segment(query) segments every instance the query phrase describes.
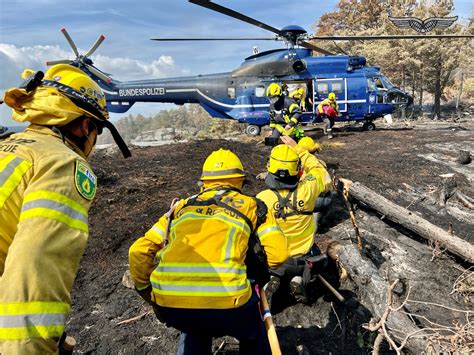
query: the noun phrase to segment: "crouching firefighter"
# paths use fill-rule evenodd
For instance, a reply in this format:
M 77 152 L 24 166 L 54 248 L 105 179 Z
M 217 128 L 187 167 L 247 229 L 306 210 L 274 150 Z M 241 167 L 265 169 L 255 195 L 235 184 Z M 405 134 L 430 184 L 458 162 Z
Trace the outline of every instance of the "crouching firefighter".
M 79 263 L 88 239 L 88 212 L 96 192 L 97 179 L 87 161 L 94 148 L 98 136 L 104 127 L 109 128 L 126 157 L 131 154 L 110 122 L 104 94 L 98 85 L 80 69 L 66 64 L 52 66 L 46 73 L 25 70 L 24 77 L 28 77 L 20 87 L 7 90 L 4 96 L 4 102 L 13 109 L 13 119 L 18 122 L 30 122 L 24 132 L 14 134 L 0 141 L 0 353 L 5 355 L 26 354 L 56 354 L 61 346 L 66 319 L 70 309 L 71 298 L 70 294 Z
M 307 302 L 306 287 L 311 278 L 312 274 L 320 272 L 325 263 L 325 257 L 320 255 L 320 251 L 315 244 L 316 222 L 312 215 L 319 195 L 329 190 L 331 186 L 331 178 L 323 164 L 312 154 L 308 150 L 307 142 L 303 140 L 301 145 L 296 143 L 291 137 L 282 137 L 283 144 L 277 146 L 272 149 L 267 167 L 268 173 L 265 182 L 269 189 L 260 192 L 257 197 L 266 203 L 270 214 L 274 215 L 278 224 L 288 240 L 289 252 L 290 257 L 281 268 L 274 272 L 268 288 L 273 294 L 282 283 L 290 288 L 297 301 Z
M 264 274 L 261 286 L 268 280 L 267 269 L 280 267 L 288 256 L 287 242 L 272 214 L 268 213 L 265 204 L 257 199 L 241 193 L 245 178 L 243 167 L 238 157 L 229 150 L 220 149 L 211 153 L 204 163 L 201 178 L 202 183 L 201 192 L 189 198 L 179 200 L 172 210 L 160 218 L 147 233 L 133 244 L 129 251 L 130 272 L 136 288 L 140 295 L 153 305 L 158 318 L 168 325 L 181 331 L 178 354 L 211 354 L 212 338 L 228 335 L 237 338 L 240 342 L 241 354 L 270 354 L 270 347 L 259 309 L 259 300 L 254 281 L 259 270 L 251 270 L 250 258 L 255 245 L 259 244 L 266 255 L 267 264 L 260 267 Z
M 266 95 L 270 101 L 270 108 L 269 112 L 270 118 L 270 126 L 272 130 L 271 138 L 277 138 L 281 136 L 290 136 L 297 140 L 304 136 L 304 131 L 300 128 L 299 123 L 301 119 L 301 109 L 298 103 L 291 98 L 283 94 L 280 86 L 276 83 L 271 83 L 266 90 Z

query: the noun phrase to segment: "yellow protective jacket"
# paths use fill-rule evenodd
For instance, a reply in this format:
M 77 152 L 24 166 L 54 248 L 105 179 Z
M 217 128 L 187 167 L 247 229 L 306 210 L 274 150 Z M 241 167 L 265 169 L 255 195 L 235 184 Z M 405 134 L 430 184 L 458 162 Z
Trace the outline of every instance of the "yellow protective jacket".
M 270 105 L 270 127 L 275 129 L 282 135 L 288 135 L 288 136 L 296 134 L 301 117 L 301 111 L 300 107 L 296 102 L 296 101 L 284 95 L 277 103 Z M 285 130 L 285 126 L 291 123 L 292 127 L 288 130 Z
M 304 171 L 305 175 L 298 183 L 297 188 L 292 191 L 285 189 L 276 190 L 282 198 L 288 197 L 288 194 L 292 194 L 289 199 L 283 210 L 284 214 L 290 214 L 284 218 L 276 218 L 276 220 L 288 240 L 289 250 L 290 257 L 301 256 L 307 254 L 313 245 L 316 226 L 312 213 L 315 207 L 316 200 L 321 193 L 329 190 L 331 186 L 331 179 L 329 174 L 324 166 L 315 156 L 311 154 L 303 147 L 297 146 L 293 148 L 298 152 Z M 259 193 L 257 197 L 266 203 L 270 214 L 277 215 L 277 211 L 275 207 L 279 206 L 279 199 L 276 193 L 269 188 Z M 301 213 L 295 213 L 294 208 Z
M 332 107 L 339 115 L 339 109 L 338 105 L 336 101 L 332 101 L 326 98 L 319 104 L 318 103 L 317 110 L 319 114 L 325 113 L 324 112 L 323 108 L 324 106 L 328 106 Z
M 153 290 L 151 296 L 152 301 L 161 306 L 177 308 L 193 308 L 228 309 L 240 307 L 248 301 L 252 293 L 250 283 L 247 277 L 245 260 L 251 229 L 244 219 L 231 210 L 214 204 L 206 206 L 186 205 L 189 199 L 179 200 L 170 224 L 168 244 L 164 243 L 167 227 L 167 218 L 163 215 L 152 228 L 132 245 L 129 251 L 129 259 L 131 276 L 138 290 L 142 290 L 152 285 Z M 287 241 L 271 214 L 267 213 L 266 220 L 257 227 L 257 234 L 266 253 L 269 266 L 274 269 L 284 263 L 288 256 Z M 233 207 L 248 217 L 254 229 L 257 223 L 257 206 L 256 199 L 231 190 L 218 197 L 222 202 Z M 220 193 L 226 187 L 214 185 L 212 189 L 207 188 L 197 199 L 206 200 Z
M 70 293 L 79 263 L 88 239 L 88 212 L 96 190 L 96 178 L 79 149 L 45 126 L 30 125 L 25 131 L 0 141 L 0 353 L 5 355 L 20 354 L 57 354 L 57 342 L 64 330 L 65 320 L 70 308 Z

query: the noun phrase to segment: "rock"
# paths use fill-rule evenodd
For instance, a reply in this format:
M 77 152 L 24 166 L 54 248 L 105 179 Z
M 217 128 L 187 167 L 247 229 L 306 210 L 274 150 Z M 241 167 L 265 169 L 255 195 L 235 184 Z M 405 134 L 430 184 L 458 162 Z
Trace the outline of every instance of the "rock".
M 126 287 L 126 288 L 133 289 L 135 288 L 134 284 L 131 278 L 131 275 L 129 270 L 127 270 L 124 274 L 122 278 L 122 285 Z
M 459 156 L 456 160 L 457 163 L 464 165 L 471 163 L 472 159 L 471 160 L 470 152 L 465 150 L 460 150 L 459 155 Z

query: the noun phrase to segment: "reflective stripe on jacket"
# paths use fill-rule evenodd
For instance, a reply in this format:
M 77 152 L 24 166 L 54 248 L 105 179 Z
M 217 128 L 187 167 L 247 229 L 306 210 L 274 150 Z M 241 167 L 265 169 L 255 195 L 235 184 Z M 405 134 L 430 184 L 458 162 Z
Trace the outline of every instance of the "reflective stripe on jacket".
M 331 179 L 329 174 L 325 168 L 314 155 L 310 154 L 305 148 L 298 146 L 293 148 L 298 152 L 306 176 L 299 181 L 296 191 L 291 198 L 290 204 L 293 204 L 293 199 L 296 198 L 296 208 L 301 211 L 310 212 L 314 210 L 315 204 L 318 197 L 321 193 L 329 190 L 331 185 Z M 294 214 L 291 208 L 286 207 L 285 212 L 292 215 L 285 218 L 277 218 L 276 220 L 288 240 L 290 257 L 298 256 L 307 254 L 313 245 L 316 226 L 312 214 Z M 272 190 L 268 189 L 259 193 L 257 197 L 266 203 L 270 214 L 275 215 L 277 211 L 274 206 L 278 206 L 278 198 Z M 281 196 L 286 197 L 291 191 L 287 189 L 278 190 Z
M 301 118 L 301 110 L 299 105 L 292 99 L 288 97 L 284 96 L 281 102 L 278 102 L 274 105 L 270 105 L 270 110 L 274 112 L 274 116 L 270 118 L 270 127 L 278 130 L 281 134 L 286 135 L 293 135 L 295 132 Z M 288 130 L 285 130 L 285 126 L 290 123 L 294 123 L 292 124 L 295 125 Z
M 175 210 L 169 233 L 169 242 L 165 247 L 163 242 L 167 225 L 165 215 L 141 238 L 132 245 L 129 252 L 131 274 L 137 288 L 144 289 L 151 283 L 153 290 L 152 299 L 158 304 L 165 307 L 226 309 L 239 307 L 246 303 L 251 295 L 250 283 L 247 278 L 245 260 L 251 229 L 243 219 L 235 213 L 217 205 L 203 206 L 185 205 L 188 199 L 180 201 Z M 288 256 L 286 239 L 272 216 L 268 215 L 266 221 L 258 227 L 257 234 L 266 252 L 269 266 L 275 268 L 282 264 Z M 254 228 L 257 222 L 255 199 L 235 191 L 230 191 L 224 195 L 222 200 L 248 217 Z M 205 200 L 215 195 L 217 190 L 203 192 L 199 199 Z
M 76 185 L 76 167 L 79 162 L 92 177 L 92 172 L 80 151 L 62 140 L 60 136 L 47 127 L 32 125 L 24 131 L 0 141 L 0 354 L 45 354 L 56 353 L 58 340 L 64 330 L 65 320 L 70 308 L 70 294 L 78 266 L 88 238 L 88 213 L 91 201 L 80 194 Z

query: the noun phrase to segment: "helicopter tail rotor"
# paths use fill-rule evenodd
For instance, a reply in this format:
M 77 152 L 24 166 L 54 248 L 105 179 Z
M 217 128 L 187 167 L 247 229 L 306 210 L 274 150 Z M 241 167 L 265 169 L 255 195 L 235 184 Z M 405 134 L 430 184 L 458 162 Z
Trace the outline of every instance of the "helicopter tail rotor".
M 62 28 L 61 31 L 75 54 L 76 58 L 72 60 L 66 59 L 51 61 L 47 61 L 46 64 L 48 66 L 59 64 L 70 64 L 80 68 L 88 71 L 95 76 L 107 84 L 111 82 L 112 79 L 107 75 L 95 67 L 93 65 L 93 61 L 88 57 L 93 54 L 103 41 L 104 41 L 105 37 L 101 34 L 99 37 L 89 50 L 83 55 L 80 54 L 76 45 L 69 34 L 65 28 Z

